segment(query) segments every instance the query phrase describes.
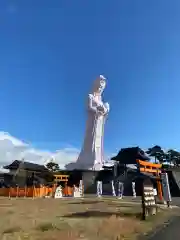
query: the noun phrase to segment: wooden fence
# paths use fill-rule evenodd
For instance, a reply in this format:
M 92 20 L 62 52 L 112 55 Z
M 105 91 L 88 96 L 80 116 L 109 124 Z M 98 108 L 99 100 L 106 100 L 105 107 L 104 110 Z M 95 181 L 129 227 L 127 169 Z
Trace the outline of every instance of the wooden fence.
M 50 196 L 54 194 L 56 187 L 48 187 L 44 186 L 39 188 L 33 187 L 26 187 L 22 188 L 18 187 L 8 188 L 0 188 L 0 196 L 9 197 L 30 197 L 39 198 L 47 196 Z M 66 196 L 71 196 L 73 193 L 73 188 L 65 186 L 67 187 L 63 188 L 63 195 Z

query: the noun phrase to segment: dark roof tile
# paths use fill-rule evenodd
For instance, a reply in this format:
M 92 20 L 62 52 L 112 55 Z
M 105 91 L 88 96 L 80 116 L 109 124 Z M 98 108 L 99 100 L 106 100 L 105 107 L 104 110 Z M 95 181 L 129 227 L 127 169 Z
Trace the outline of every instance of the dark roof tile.
M 36 172 L 41 171 L 39 172 L 46 171 L 50 171 L 43 165 L 41 165 L 37 164 L 24 161 L 15 160 L 15 161 L 10 164 L 11 165 L 4 166 L 4 169 L 15 170 L 19 168 L 24 168 L 22 169 L 33 171 L 38 171 Z
M 138 147 L 134 147 L 130 148 L 122 148 L 117 155 L 118 156 L 116 156 L 110 159 L 113 160 L 120 161 L 120 163 L 125 164 L 134 164 L 138 163 L 136 161 L 137 159 L 141 160 L 145 160 L 146 161 L 150 160 L 148 156 L 147 156 L 143 150 Z

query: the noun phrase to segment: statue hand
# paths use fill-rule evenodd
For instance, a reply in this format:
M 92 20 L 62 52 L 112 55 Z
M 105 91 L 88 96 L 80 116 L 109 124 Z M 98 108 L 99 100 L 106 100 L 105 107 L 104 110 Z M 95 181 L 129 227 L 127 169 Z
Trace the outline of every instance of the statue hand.
M 108 102 L 107 102 L 105 103 L 104 104 L 105 108 L 107 108 L 109 110 L 110 107 Z
M 104 105 L 105 111 L 106 109 L 106 114 L 109 112 L 110 108 L 109 103 L 105 103 Z
M 97 106 L 97 111 L 102 112 L 104 112 L 105 109 L 103 105 L 99 105 L 101 106 Z

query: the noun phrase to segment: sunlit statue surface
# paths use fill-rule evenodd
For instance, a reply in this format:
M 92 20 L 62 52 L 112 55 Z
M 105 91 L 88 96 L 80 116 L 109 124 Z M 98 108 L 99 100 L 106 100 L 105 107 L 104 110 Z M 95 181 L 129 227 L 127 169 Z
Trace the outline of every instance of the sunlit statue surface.
M 97 171 L 101 170 L 103 165 L 104 159 L 103 139 L 104 137 L 104 129 L 105 121 L 107 117 L 109 110 L 109 104 L 107 103 L 103 103 L 102 98 L 102 94 L 106 86 L 106 78 L 101 75 L 95 80 L 92 91 L 88 96 L 88 116 L 86 125 L 86 129 L 84 141 L 81 151 L 78 158 L 76 162 L 66 165 L 66 168 L 70 170 L 76 169 L 85 170 L 93 170 Z

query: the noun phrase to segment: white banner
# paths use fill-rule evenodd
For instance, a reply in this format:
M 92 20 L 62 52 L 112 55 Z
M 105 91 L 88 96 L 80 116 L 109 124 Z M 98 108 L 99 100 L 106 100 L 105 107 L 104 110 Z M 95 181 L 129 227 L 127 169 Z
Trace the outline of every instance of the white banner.
M 167 173 L 161 173 L 162 186 L 163 190 L 163 196 L 165 201 L 171 201 L 171 195 L 169 186 L 169 182 Z
M 63 196 L 62 191 L 62 187 L 60 186 L 56 188 L 55 194 L 54 198 L 62 198 Z

